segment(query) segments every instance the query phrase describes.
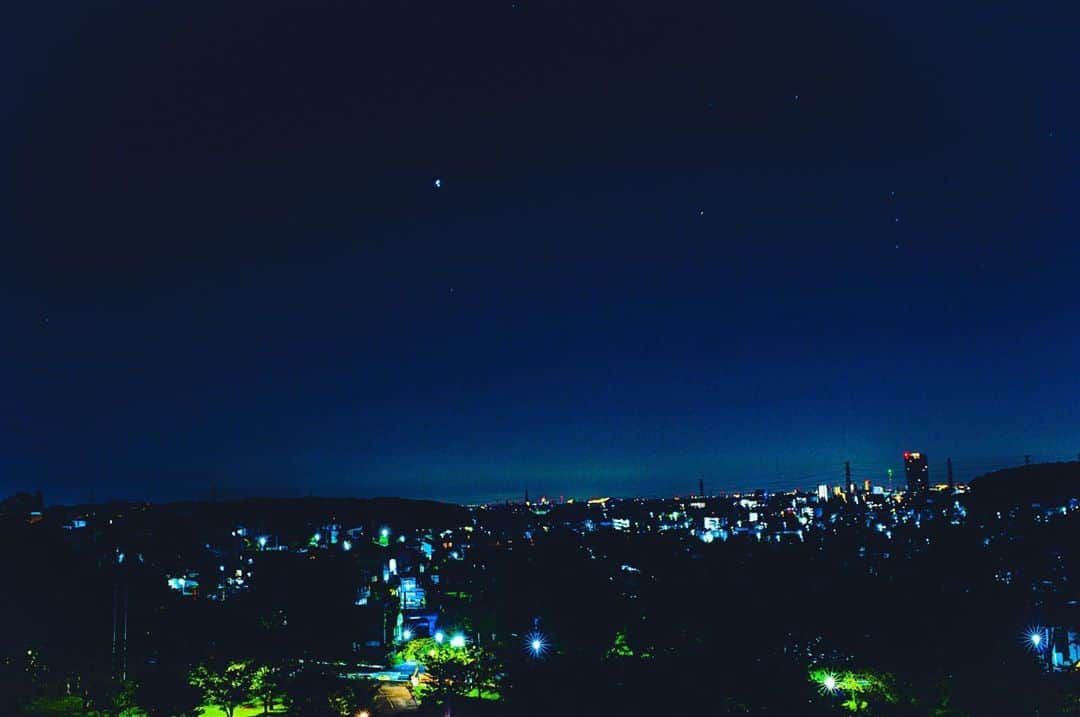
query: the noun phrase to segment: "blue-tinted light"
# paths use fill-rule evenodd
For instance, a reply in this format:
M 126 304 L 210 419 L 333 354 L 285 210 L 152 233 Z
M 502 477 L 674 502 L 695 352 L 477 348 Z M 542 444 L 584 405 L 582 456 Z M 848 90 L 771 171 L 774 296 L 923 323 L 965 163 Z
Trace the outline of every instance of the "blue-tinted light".
M 547 648 L 547 642 L 543 635 L 537 632 L 534 632 L 527 636 L 526 640 L 528 649 L 534 657 L 539 657 Z

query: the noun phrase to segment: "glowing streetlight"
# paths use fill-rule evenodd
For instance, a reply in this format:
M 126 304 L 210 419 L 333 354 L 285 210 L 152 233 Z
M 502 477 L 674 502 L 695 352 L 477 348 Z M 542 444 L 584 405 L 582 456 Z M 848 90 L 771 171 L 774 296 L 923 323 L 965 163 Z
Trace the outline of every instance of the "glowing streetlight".
M 450 641 L 450 646 L 453 648 L 460 649 L 465 647 L 466 642 L 465 635 L 458 633 L 453 636 Z
M 547 648 L 547 643 L 544 637 L 538 632 L 534 632 L 526 637 L 527 650 L 535 657 L 540 657 Z
M 387 538 L 389 535 L 389 529 L 387 528 L 382 528 L 380 531 L 380 537 L 383 538 Z
M 264 549 L 267 543 L 267 537 L 265 536 L 260 536 L 258 539 L 258 543 L 261 549 Z
M 434 638 L 438 644 L 442 644 L 445 638 L 445 634 L 440 630 L 435 633 Z
M 351 542 L 348 540 L 344 540 L 342 544 L 343 550 L 346 551 L 350 551 L 352 546 Z
M 402 632 L 402 640 L 408 641 L 412 639 L 412 633 L 410 629 L 404 629 Z
M 826 674 L 822 680 L 822 687 L 827 691 L 831 693 L 835 692 L 837 689 L 837 680 L 835 676 L 831 674 Z

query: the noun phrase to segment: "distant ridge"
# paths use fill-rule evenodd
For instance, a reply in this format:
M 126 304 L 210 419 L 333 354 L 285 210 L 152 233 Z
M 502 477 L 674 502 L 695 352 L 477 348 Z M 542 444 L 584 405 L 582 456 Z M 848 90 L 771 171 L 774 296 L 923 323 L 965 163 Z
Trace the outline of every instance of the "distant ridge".
M 974 479 L 970 483 L 973 499 L 978 503 L 1000 505 L 1015 505 L 1037 503 L 1052 505 L 1063 504 L 1073 498 L 1080 498 L 1080 461 L 1036 464 L 998 470 Z

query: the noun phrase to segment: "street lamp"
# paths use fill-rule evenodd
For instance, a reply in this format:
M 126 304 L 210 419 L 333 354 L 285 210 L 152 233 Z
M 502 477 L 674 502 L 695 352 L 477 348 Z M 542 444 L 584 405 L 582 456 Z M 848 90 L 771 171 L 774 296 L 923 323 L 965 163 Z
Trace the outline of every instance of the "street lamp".
M 266 543 L 267 545 L 267 537 L 265 536 L 260 536 L 258 539 L 258 543 L 260 547 L 260 549 L 265 549 Z
M 435 633 L 434 638 L 438 644 L 442 644 L 445 638 L 445 634 L 440 630 Z
M 527 636 L 526 641 L 527 650 L 535 657 L 539 658 L 547 648 L 547 643 L 543 635 L 538 632 L 533 632 Z
M 450 646 L 456 649 L 460 649 L 465 647 L 466 642 L 465 638 L 463 634 L 458 633 L 453 636 L 450 641 Z
M 404 629 L 402 632 L 402 638 L 404 641 L 408 641 L 412 639 L 412 633 L 410 629 Z

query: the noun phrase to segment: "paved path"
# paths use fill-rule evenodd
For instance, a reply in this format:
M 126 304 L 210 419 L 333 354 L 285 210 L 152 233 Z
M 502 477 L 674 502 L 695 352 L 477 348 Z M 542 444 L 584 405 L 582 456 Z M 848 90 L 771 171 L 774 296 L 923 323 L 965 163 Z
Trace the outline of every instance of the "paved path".
M 418 706 L 408 687 L 404 684 L 383 682 L 374 700 L 374 713 L 382 715 L 416 711 Z

